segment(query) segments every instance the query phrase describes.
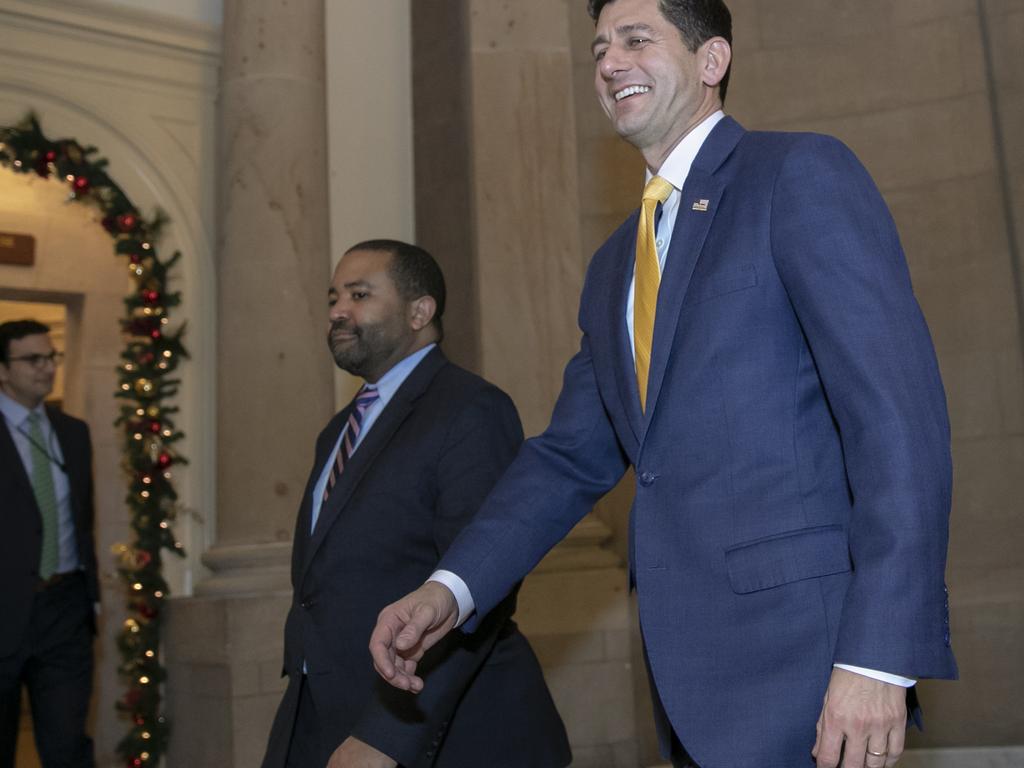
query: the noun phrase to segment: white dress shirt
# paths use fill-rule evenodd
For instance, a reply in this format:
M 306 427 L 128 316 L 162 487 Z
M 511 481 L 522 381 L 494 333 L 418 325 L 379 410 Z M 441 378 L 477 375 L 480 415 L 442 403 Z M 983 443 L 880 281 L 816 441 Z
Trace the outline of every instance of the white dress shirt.
M 696 156 L 712 130 L 725 115 L 723 111 L 718 110 L 692 129 L 675 147 L 656 174 L 672 184 L 673 190 L 662 206 L 656 229 L 656 248 L 660 270 L 663 272 L 679 209 L 682 189 Z M 441 583 L 451 591 L 457 601 L 459 612 L 457 626 L 465 621 L 475 609 L 474 601 L 466 584 L 457 574 L 443 570 L 433 572 L 429 580 Z M 834 666 L 889 683 L 908 687 L 915 684 L 915 680 L 884 672 L 843 664 L 835 664 Z M 633 315 L 635 284 L 635 275 L 631 280 L 628 296 L 625 317 L 629 341 L 635 357 L 633 330 Z M 648 168 L 645 175 L 645 184 L 655 175 Z

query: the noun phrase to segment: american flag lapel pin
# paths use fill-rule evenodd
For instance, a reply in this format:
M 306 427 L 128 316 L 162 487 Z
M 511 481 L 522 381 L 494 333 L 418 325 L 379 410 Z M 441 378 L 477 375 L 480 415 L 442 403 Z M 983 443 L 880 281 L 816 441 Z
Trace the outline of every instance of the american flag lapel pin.
M 708 211 L 709 201 L 708 199 L 699 199 L 693 203 L 692 208 L 693 211 L 704 212 Z

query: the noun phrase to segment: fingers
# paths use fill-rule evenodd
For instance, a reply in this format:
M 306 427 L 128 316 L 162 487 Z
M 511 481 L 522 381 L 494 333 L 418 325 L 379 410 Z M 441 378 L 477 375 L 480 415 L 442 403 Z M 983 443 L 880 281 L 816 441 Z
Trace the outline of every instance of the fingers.
M 436 625 L 438 616 L 436 606 L 420 602 L 414 606 L 409 620 L 397 635 L 395 646 L 399 652 L 408 651 L 419 646 L 426 633 Z
M 817 761 L 818 768 L 838 768 L 843 751 L 843 745 L 844 735 L 841 729 L 830 726 L 826 719 L 822 717 L 818 737 L 813 754 Z
M 889 752 L 887 734 L 883 733 L 878 735 L 872 735 L 867 741 L 865 748 L 865 756 L 863 762 L 865 768 L 883 768 L 886 766 Z
M 886 768 L 890 768 L 895 765 L 903 753 L 905 747 L 906 727 L 904 723 L 889 730 L 887 741 L 888 752 L 885 763 Z

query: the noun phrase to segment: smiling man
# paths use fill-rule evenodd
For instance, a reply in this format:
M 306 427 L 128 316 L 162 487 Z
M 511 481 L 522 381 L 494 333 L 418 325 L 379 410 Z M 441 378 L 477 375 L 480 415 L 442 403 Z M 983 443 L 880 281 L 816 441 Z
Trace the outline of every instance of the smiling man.
M 721 0 L 592 0 L 596 95 L 618 133 L 641 152 L 648 167 L 640 208 L 596 251 L 588 271 L 580 306 L 581 349 L 566 367 L 563 389 L 546 433 L 527 442 L 476 518 L 448 550 L 431 581 L 383 611 L 370 641 L 376 667 L 396 688 L 430 691 L 416 661 L 458 622 L 471 634 L 508 586 L 523 577 L 632 466 L 637 483 L 630 521 L 630 563 L 662 749 L 675 765 L 705 768 L 878 768 L 895 765 L 904 747 L 908 696 L 917 677 L 955 678 L 944 577 L 951 492 L 949 425 L 938 367 L 891 216 L 872 181 L 854 155 L 837 140 L 820 135 L 748 132 L 721 111 L 731 64 L 731 15 Z
M 423 698 L 390 688 L 375 676 L 365 643 L 380 608 L 422 582 L 458 532 L 470 519 L 523 440 L 515 405 L 501 390 L 447 361 L 440 349 L 446 286 L 434 258 L 420 247 L 390 240 L 374 240 L 355 245 L 339 261 L 328 292 L 328 344 L 338 367 L 365 381 L 352 403 L 332 419 L 317 439 L 314 464 L 298 516 L 292 560 L 293 604 L 286 623 L 284 670 L 290 680 L 271 733 L 263 768 L 467 768 L 563 768 L 571 760 L 566 735 L 530 647 L 512 622 L 517 585 L 511 585 L 475 636 L 453 636 L 425 657 L 423 677 L 431 682 L 431 693 Z

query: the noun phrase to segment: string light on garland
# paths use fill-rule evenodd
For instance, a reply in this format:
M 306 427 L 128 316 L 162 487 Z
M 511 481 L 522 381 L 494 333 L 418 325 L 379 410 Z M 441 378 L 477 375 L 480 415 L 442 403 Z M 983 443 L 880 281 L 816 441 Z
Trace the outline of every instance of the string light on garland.
M 122 658 L 118 669 L 126 683 L 126 691 L 115 706 L 130 720 L 130 728 L 116 748 L 125 766 L 132 768 L 158 763 L 167 746 L 168 724 L 161 712 L 161 686 L 166 677 L 159 652 L 164 599 L 169 590 L 162 574 L 162 550 L 168 550 L 181 557 L 185 552 L 170 527 L 178 504 L 170 467 L 187 463 L 174 446 L 184 437 L 173 421 L 178 409 L 169 402 L 178 392 L 179 380 L 171 377 L 187 354 L 182 342 L 183 326 L 171 331 L 168 315 L 181 303 L 180 293 L 169 289 L 169 273 L 180 257 L 180 252 L 163 261 L 154 245 L 167 218 L 160 212 L 146 219 L 106 173 L 107 160 L 97 157 L 95 147 L 84 147 L 72 139 L 50 140 L 42 133 L 37 117 L 31 114 L 15 126 L 0 127 L 0 166 L 68 185 L 68 200 L 93 205 L 99 212 L 101 225 L 113 239 L 115 253 L 126 257 L 134 286 L 126 298 L 121 327 L 125 338 L 115 395 L 122 403 L 116 424 L 123 432 L 123 464 L 130 483 L 126 501 L 131 513 L 132 543 L 114 546 L 119 572 L 126 585 L 127 616 L 116 641 Z

